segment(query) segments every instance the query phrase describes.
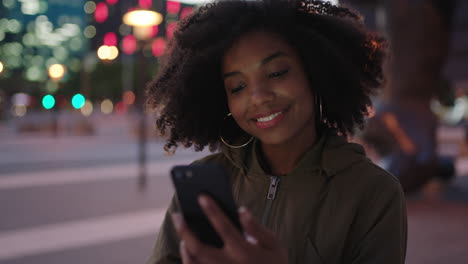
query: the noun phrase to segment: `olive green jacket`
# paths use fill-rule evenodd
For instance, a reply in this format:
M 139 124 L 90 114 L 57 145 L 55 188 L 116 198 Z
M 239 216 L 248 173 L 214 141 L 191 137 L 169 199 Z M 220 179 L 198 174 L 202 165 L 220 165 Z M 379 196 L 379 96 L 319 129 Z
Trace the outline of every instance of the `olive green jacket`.
M 221 164 L 231 173 L 234 197 L 238 205 L 244 205 L 267 227 L 275 232 L 279 240 L 288 251 L 289 263 L 332 264 L 339 263 L 372 264 L 399 264 L 405 261 L 407 237 L 407 224 L 405 200 L 400 184 L 396 178 L 371 162 L 365 155 L 363 148 L 357 144 L 349 143 L 342 137 L 328 134 L 324 136 L 306 153 L 293 171 L 285 176 L 270 176 L 265 173 L 257 157 L 255 149 L 258 144 L 254 143 L 243 149 L 225 149 L 220 153 L 208 156 L 197 162 L 213 162 Z M 167 214 L 160 230 L 153 253 L 147 264 L 181 263 L 178 250 L 179 242 L 169 216 Z M 178 210 L 177 199 L 173 199 L 168 212 Z

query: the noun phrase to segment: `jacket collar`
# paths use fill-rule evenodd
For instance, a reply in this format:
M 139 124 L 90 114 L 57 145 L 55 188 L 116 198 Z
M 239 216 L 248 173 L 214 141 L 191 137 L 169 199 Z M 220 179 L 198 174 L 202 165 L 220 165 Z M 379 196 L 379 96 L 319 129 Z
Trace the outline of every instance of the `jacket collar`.
M 309 175 L 312 171 L 321 170 L 325 173 L 320 173 L 325 177 L 329 177 L 334 175 L 360 161 L 366 159 L 364 149 L 358 144 L 347 142 L 346 138 L 339 136 L 332 130 L 328 130 L 314 145 L 311 149 L 307 151 L 301 159 L 296 167 L 288 176 L 292 176 L 298 174 L 304 174 Z M 222 151 L 234 166 L 242 170 L 245 175 L 265 175 L 267 174 L 262 167 L 256 153 L 260 146 L 259 141 L 255 139 L 252 143 L 245 147 L 240 149 L 235 149 L 223 146 Z

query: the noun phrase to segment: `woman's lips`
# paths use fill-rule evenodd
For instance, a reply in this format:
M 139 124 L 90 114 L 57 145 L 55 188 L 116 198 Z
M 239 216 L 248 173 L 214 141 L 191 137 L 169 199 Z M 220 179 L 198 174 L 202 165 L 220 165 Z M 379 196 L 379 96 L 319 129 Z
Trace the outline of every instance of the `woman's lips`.
M 261 129 L 270 128 L 278 124 L 283 118 L 286 111 L 287 110 L 285 110 L 281 111 L 275 112 L 267 116 L 264 116 L 260 118 L 254 119 L 256 126 Z

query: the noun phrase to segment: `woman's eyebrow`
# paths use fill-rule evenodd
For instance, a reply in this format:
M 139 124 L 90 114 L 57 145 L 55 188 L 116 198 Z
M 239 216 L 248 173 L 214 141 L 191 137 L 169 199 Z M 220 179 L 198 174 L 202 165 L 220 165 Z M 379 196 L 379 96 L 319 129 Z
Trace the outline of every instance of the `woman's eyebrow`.
M 279 57 L 286 56 L 287 56 L 284 52 L 280 51 L 277 51 L 263 59 L 262 60 L 260 65 L 262 66 Z M 233 71 L 235 72 L 230 72 L 223 74 L 223 79 L 233 76 L 241 73 L 238 71 Z

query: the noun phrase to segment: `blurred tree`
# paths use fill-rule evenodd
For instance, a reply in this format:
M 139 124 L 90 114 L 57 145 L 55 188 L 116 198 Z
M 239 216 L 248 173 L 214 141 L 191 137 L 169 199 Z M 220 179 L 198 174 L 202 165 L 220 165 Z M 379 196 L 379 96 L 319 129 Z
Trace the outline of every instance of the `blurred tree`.
M 410 151 L 402 144 L 395 144 L 393 150 L 394 162 L 388 168 L 398 176 L 405 190 L 409 191 L 418 189 L 430 179 L 436 176 L 438 169 L 438 159 L 436 151 L 436 137 L 437 119 L 430 109 L 430 101 L 435 95 L 443 79 L 442 69 L 448 53 L 452 17 L 456 0 L 349 0 L 355 4 L 373 5 L 383 10 L 385 24 L 384 29 L 389 41 L 391 55 L 385 66 L 387 73 L 387 81 L 381 104 L 377 109 L 377 116 L 369 122 L 379 122 L 391 132 L 398 131 L 394 136 L 397 142 L 408 142 L 402 138 L 408 139 L 410 144 L 414 146 Z

